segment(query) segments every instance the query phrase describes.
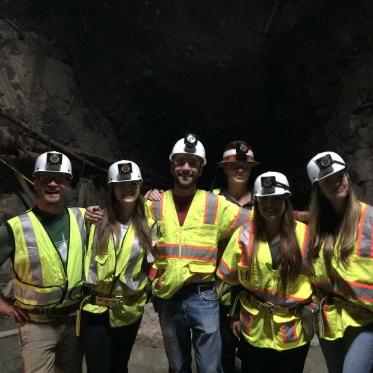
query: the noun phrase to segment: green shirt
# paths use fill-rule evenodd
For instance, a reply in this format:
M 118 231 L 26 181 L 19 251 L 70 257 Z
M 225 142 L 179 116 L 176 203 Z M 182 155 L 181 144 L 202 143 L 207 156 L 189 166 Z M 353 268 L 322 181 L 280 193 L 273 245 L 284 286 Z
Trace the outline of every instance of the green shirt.
M 66 208 L 62 214 L 50 214 L 42 211 L 35 206 L 32 210 L 40 221 L 51 239 L 53 244 L 59 253 L 64 264 L 66 264 L 67 253 L 69 240 L 69 217 Z M 0 225 L 0 266 L 10 257 L 13 261 L 15 248 L 13 233 L 7 224 Z

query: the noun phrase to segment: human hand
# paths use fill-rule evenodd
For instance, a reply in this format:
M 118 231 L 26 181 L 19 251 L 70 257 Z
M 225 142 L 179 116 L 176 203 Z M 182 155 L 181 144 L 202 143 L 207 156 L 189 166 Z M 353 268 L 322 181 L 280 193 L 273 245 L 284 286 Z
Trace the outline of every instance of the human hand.
M 233 334 L 239 339 L 240 339 L 241 329 L 241 322 L 239 320 L 235 320 L 230 323 L 230 327 Z
M 27 315 L 24 311 L 2 297 L 0 297 L 0 314 L 1 314 L 7 318 L 12 319 L 21 325 L 24 325 L 27 320 L 28 322 L 28 318 Z
M 160 200 L 161 199 L 161 195 L 164 191 L 165 190 L 152 189 L 148 191 L 147 191 L 144 197 L 145 197 L 146 200 L 149 200 L 155 202 Z
M 101 220 L 103 216 L 103 209 L 100 208 L 100 206 L 96 205 L 92 206 L 89 206 L 86 210 L 85 217 L 85 221 L 88 223 L 95 223 Z

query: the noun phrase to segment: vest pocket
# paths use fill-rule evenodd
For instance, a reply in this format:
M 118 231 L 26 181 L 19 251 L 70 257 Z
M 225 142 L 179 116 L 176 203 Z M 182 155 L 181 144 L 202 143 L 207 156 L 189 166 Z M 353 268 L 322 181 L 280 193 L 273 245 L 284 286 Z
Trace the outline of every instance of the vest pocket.
M 279 347 L 279 349 L 285 349 L 294 347 L 298 345 L 303 339 L 302 332 L 303 334 L 301 321 L 298 317 L 290 316 L 288 317 L 273 315 L 273 334 L 275 345 Z

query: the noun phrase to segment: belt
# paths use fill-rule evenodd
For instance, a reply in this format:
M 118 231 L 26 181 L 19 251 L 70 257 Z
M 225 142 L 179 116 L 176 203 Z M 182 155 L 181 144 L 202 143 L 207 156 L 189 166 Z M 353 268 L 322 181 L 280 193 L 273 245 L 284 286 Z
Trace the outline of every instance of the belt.
M 202 284 L 194 283 L 185 285 L 180 289 L 176 292 L 175 296 L 186 296 L 190 294 L 196 293 L 200 293 L 206 291 L 211 290 L 215 288 L 215 286 L 213 282 L 209 282 L 211 283 L 200 283 Z
M 73 305 L 65 307 L 59 308 L 44 308 L 46 309 L 41 308 L 23 309 L 27 314 L 39 316 L 47 318 L 53 318 L 53 319 L 62 317 L 69 316 L 74 312 L 76 312 L 79 308 L 79 303 Z
M 90 294 L 88 300 L 84 303 L 87 303 L 99 306 L 103 306 L 109 308 L 111 308 L 128 304 L 132 304 L 136 302 L 137 300 L 143 296 L 144 292 L 142 291 L 133 295 L 121 296 L 117 296 L 111 297 L 106 295 L 98 294 Z
M 279 316 L 298 316 L 302 315 L 303 308 L 314 304 L 310 302 L 308 303 L 300 303 L 292 308 L 288 308 L 284 306 L 277 305 L 265 300 L 258 299 L 256 296 L 249 292 L 249 302 L 255 307 L 270 312 Z M 315 310 L 316 313 L 316 307 Z

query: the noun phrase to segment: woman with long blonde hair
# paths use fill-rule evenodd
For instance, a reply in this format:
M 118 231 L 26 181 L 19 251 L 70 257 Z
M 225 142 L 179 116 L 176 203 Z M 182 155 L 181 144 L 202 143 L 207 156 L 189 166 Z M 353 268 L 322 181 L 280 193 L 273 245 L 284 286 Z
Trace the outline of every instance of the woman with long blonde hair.
M 307 172 L 313 186 L 310 207 L 310 227 L 312 235 L 312 245 L 307 257 L 312 270 L 312 280 L 321 310 L 318 332 L 322 349 L 330 372 L 360 373 L 373 371 L 373 208 L 357 200 L 353 192 L 345 161 L 336 153 L 328 151 L 315 155 L 307 164 Z
M 140 169 L 134 162 L 123 160 L 111 165 L 108 171 L 108 206 L 103 212 L 102 219 L 91 227 L 85 264 L 86 285 L 90 294 L 85 298 L 82 317 L 82 330 L 81 335 L 89 373 L 115 372 L 127 372 L 130 355 L 142 317 L 146 298 L 146 287 L 147 283 L 146 268 L 146 257 L 151 247 L 150 224 L 145 214 L 143 198 L 140 194 L 140 185 L 142 181 Z

